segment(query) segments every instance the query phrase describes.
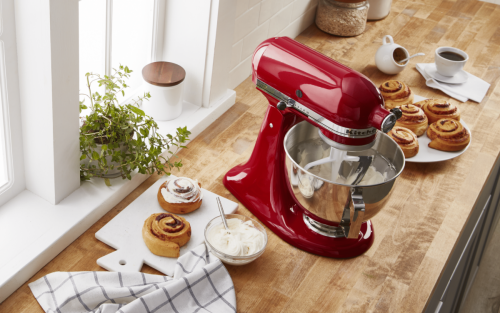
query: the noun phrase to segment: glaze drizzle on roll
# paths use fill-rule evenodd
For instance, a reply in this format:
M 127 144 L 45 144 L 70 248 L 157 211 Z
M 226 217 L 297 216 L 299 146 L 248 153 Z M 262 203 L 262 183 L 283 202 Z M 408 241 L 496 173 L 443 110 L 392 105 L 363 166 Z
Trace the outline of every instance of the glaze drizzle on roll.
M 161 193 L 166 202 L 173 203 L 183 203 L 196 202 L 202 199 L 203 196 L 202 191 L 197 181 L 185 177 L 181 177 L 172 179 L 166 182 L 165 186 L 161 189 Z

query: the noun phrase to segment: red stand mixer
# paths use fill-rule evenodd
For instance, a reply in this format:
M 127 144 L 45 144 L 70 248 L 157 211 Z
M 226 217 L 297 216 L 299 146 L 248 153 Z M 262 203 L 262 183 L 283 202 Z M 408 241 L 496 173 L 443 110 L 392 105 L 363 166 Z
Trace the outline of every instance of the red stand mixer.
M 269 104 L 254 150 L 248 162 L 233 168 L 225 176 L 223 182 L 227 189 L 262 222 L 281 238 L 296 247 L 315 254 L 338 258 L 347 258 L 360 255 L 370 248 L 374 239 L 373 227 L 369 219 L 379 212 L 389 197 L 396 179 L 403 170 L 405 162 L 403 153 L 397 144 L 384 133 L 390 131 L 401 114 L 398 108 L 390 112 L 383 108 L 384 100 L 375 85 L 367 78 L 361 74 L 287 37 L 267 39 L 256 48 L 252 61 L 252 80 L 268 100 Z

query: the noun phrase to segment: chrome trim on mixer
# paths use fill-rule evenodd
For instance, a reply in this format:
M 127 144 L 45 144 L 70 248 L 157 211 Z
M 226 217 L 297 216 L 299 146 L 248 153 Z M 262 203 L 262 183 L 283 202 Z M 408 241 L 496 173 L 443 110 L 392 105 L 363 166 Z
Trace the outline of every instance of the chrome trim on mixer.
M 353 239 L 357 239 L 359 235 L 362 223 L 364 218 L 365 208 L 365 204 L 363 198 L 363 189 L 359 187 L 352 187 L 350 193 L 346 205 L 345 205 L 340 226 L 345 234 L 347 238 Z
M 295 109 L 305 115 L 312 120 L 334 134 L 344 137 L 351 138 L 366 138 L 375 135 L 377 131 L 377 129 L 373 127 L 362 129 L 347 128 L 334 123 L 317 113 L 272 87 L 258 79 L 256 84 L 257 88 L 265 92 L 276 99 L 285 103 L 287 107 Z
M 385 117 L 381 125 L 382 125 L 381 130 L 382 128 L 382 132 L 387 133 L 394 127 L 398 119 L 394 113 L 391 113 Z
M 329 145 L 337 149 L 347 151 L 361 151 L 366 150 L 370 148 L 375 144 L 375 140 L 365 145 L 353 146 L 355 145 L 346 145 L 339 143 L 336 142 L 330 139 L 323 134 L 319 128 L 318 132 L 321 139 Z
M 324 236 L 335 238 L 345 238 L 344 232 L 342 228 L 340 227 L 332 226 L 328 225 L 318 222 L 304 214 L 303 213 L 303 218 L 304 222 L 308 228 L 315 232 Z

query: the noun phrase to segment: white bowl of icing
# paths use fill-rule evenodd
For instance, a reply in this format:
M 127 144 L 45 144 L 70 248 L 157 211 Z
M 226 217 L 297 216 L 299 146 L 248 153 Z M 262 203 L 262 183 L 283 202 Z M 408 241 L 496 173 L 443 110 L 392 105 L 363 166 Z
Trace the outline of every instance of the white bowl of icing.
M 263 254 L 267 245 L 267 234 L 263 226 L 258 222 L 246 216 L 237 214 L 226 214 L 226 218 L 230 230 L 230 234 L 227 233 L 222 223 L 220 216 L 217 216 L 208 223 L 205 229 L 205 241 L 210 252 L 219 258 L 224 263 L 232 265 L 244 265 L 253 261 Z

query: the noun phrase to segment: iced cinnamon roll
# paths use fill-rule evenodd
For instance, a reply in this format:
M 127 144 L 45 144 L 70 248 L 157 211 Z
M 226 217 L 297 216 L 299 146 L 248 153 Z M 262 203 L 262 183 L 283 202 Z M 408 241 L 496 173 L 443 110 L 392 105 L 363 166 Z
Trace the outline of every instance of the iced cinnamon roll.
M 173 214 L 165 213 L 160 213 L 156 214 L 153 214 L 145 221 L 142 232 L 143 240 L 150 251 L 155 255 L 167 257 L 179 257 L 180 253 L 180 247 L 184 246 L 191 239 L 191 227 L 189 222 L 182 217 Z
M 407 128 L 414 132 L 418 136 L 422 136 L 425 132 L 428 126 L 428 117 L 424 114 L 423 110 L 418 107 L 411 104 L 407 104 L 399 107 L 402 112 L 402 117 L 398 119 L 395 125 Z
M 384 99 L 385 103 L 385 108 L 389 110 L 402 105 L 409 104 L 413 103 L 414 95 L 409 86 L 402 82 L 394 80 L 389 80 L 380 85 L 379 89 Z
M 177 214 L 184 214 L 189 213 L 197 209 L 201 206 L 203 196 L 200 184 L 195 180 L 183 177 L 172 178 L 163 183 L 159 188 L 157 196 L 160 206 L 166 211 Z
M 427 131 L 427 135 L 431 140 L 429 147 L 439 150 L 446 151 L 459 151 L 465 148 L 469 144 L 470 140 L 470 134 L 466 128 L 458 121 L 454 119 L 449 118 L 445 118 L 431 124 Z
M 428 99 L 415 103 L 415 105 L 420 104 L 424 112 L 427 116 L 430 124 L 431 124 L 443 118 L 450 118 L 455 120 L 460 121 L 460 112 L 458 108 L 453 104 L 445 100 L 437 99 Z
M 392 130 L 387 133 L 401 148 L 406 158 L 410 158 L 414 156 L 418 153 L 419 149 L 419 143 L 416 135 L 410 130 L 406 128 L 399 126 L 394 126 Z

